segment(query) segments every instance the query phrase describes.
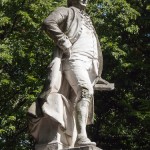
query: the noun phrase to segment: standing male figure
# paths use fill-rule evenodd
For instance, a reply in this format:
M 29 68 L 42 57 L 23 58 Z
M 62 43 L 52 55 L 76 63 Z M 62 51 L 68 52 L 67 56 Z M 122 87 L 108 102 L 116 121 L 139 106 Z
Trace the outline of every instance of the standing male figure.
M 62 60 L 63 72 L 66 79 L 74 91 L 76 95 L 74 102 L 75 115 L 77 130 L 77 136 L 76 145 L 80 145 L 93 144 L 95 145 L 95 143 L 90 141 L 87 136 L 86 130 L 86 126 L 88 119 L 89 115 L 89 105 L 93 105 L 93 96 L 94 92 L 93 87 L 98 76 L 101 77 L 102 65 L 102 55 L 100 47 L 96 33 L 89 16 L 85 12 L 85 10 L 88 0 L 68 0 L 68 8 L 62 7 L 57 9 L 47 17 L 44 21 L 43 26 L 47 34 L 53 39 L 57 46 L 61 49 L 62 53 Z
M 62 71 L 63 76 L 73 90 L 74 96 L 72 96 L 72 92 L 68 93 L 67 99 L 72 99 L 71 104 L 73 105 L 77 130 L 77 136 L 75 146 L 92 145 L 96 145 L 95 142 L 91 142 L 87 136 L 86 127 L 87 124 L 91 124 L 93 119 L 93 98 L 94 90 L 93 88 L 96 83 L 97 79 L 101 80 L 101 76 L 103 63 L 102 54 L 99 42 L 96 33 L 89 16 L 86 14 L 85 10 L 88 0 L 68 0 L 68 7 L 62 7 L 58 8 L 53 12 L 44 20 L 43 24 L 43 28 L 49 36 L 53 39 L 55 43 L 58 47 L 56 51 L 54 51 L 54 59 L 51 64 L 51 66 L 56 65 L 55 69 L 51 71 L 55 73 L 53 73 L 48 77 L 49 81 L 48 81 L 46 86 L 43 91 L 40 95 L 38 99 L 46 100 L 49 94 L 54 93 L 61 93 L 63 96 L 63 92 L 59 92 L 62 90 L 53 90 L 59 85 L 54 83 L 54 79 L 58 83 L 58 73 L 54 71 L 55 70 Z M 58 64 L 57 60 L 60 60 L 61 68 Z M 55 121 L 60 119 L 55 119 L 55 114 L 54 117 Z M 63 91 L 65 90 L 63 87 Z

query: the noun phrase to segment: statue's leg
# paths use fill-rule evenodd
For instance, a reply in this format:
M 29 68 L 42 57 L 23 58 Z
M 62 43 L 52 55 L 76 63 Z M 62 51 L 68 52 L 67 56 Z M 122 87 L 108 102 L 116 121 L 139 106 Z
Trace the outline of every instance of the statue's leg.
M 76 109 L 76 123 L 78 135 L 77 133 L 77 139 L 75 145 L 77 146 L 92 145 L 96 145 L 96 143 L 95 142 L 91 142 L 89 138 L 87 137 L 86 126 L 88 118 L 89 109 L 89 105 L 91 102 L 92 95 L 89 94 L 88 90 L 83 88 L 82 91 L 81 95 L 81 99 L 77 102 Z
M 73 89 L 77 96 L 76 100 L 76 104 L 75 108 L 77 132 L 76 146 L 89 145 L 96 145 L 95 142 L 91 142 L 90 139 L 87 138 L 86 126 L 89 113 L 89 103 L 91 106 L 91 100 L 93 93 L 93 83 L 96 77 L 95 72 L 91 72 L 90 65 L 84 64 L 83 61 L 73 61 L 75 62 L 70 62 L 70 66 L 67 66 L 65 71 L 64 69 L 64 71 L 66 78 Z M 90 71 L 88 71 L 89 69 Z M 90 74 L 88 73 L 90 72 Z
M 87 99 L 83 99 L 85 98 L 82 99 L 77 103 L 76 108 L 76 122 L 78 134 L 78 136 L 82 136 L 87 137 L 86 128 L 87 119 L 88 115 L 88 111 L 89 101 L 88 103 Z

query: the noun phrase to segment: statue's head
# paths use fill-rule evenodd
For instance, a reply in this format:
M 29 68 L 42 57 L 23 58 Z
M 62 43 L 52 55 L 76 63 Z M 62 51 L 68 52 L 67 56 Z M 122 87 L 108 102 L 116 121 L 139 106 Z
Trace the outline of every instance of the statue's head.
M 86 6 L 88 2 L 88 0 L 67 0 L 68 7 L 73 6 L 80 8 L 85 9 Z

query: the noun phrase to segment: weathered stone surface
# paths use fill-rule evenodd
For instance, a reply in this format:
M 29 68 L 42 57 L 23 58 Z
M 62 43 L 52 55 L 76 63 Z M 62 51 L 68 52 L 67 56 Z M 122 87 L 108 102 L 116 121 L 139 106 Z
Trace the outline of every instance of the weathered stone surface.
M 59 142 L 53 142 L 55 143 L 43 144 L 39 144 L 35 145 L 35 150 L 58 150 L 66 148 L 64 147 L 66 146 Z
M 101 150 L 96 147 L 90 145 L 97 145 L 93 142 L 87 137 L 86 128 L 86 124 L 93 124 L 94 112 L 94 90 L 102 91 L 106 90 L 108 91 L 114 89 L 114 85 L 101 78 L 102 68 L 103 62 L 102 53 L 98 37 L 95 30 L 91 20 L 85 10 L 88 0 L 78 0 L 74 1 L 72 0 L 68 0 L 68 7 L 60 7 L 53 11 L 44 21 L 42 27 L 46 32 L 51 39 L 54 40 L 57 47 L 54 51 L 54 57 L 52 61 L 48 67 L 48 77 L 45 85 L 42 91 L 39 95 L 36 102 L 32 104 L 28 111 L 29 117 L 29 127 L 30 133 L 34 138 L 37 144 L 35 147 L 35 150 L 63 150 L 65 144 L 69 147 L 73 147 L 75 143 L 75 145 L 89 145 L 91 146 L 76 147 L 69 150 Z M 98 83 L 94 86 L 93 88 L 94 83 Z
M 82 147 L 77 147 L 65 149 L 61 149 L 64 150 L 103 150 L 99 148 L 94 146 L 80 146 Z
M 70 148 L 65 148 L 65 146 L 60 143 L 52 143 L 50 144 L 45 145 L 47 144 L 45 144 L 41 145 L 43 144 L 37 145 L 35 146 L 35 150 L 103 150 L 99 148 L 94 146 L 85 146 Z
M 114 83 L 110 83 L 106 84 L 97 84 L 94 86 L 94 90 L 101 91 L 109 91 L 114 90 Z

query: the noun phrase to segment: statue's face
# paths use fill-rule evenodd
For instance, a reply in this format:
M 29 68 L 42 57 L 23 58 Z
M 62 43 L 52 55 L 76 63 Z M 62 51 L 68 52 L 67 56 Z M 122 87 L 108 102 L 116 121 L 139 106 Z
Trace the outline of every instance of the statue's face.
M 86 6 L 88 2 L 88 0 L 78 0 L 80 5 L 86 7 Z
M 68 0 L 71 5 L 74 6 L 78 6 L 80 9 L 80 7 L 85 8 L 88 2 L 88 0 Z

